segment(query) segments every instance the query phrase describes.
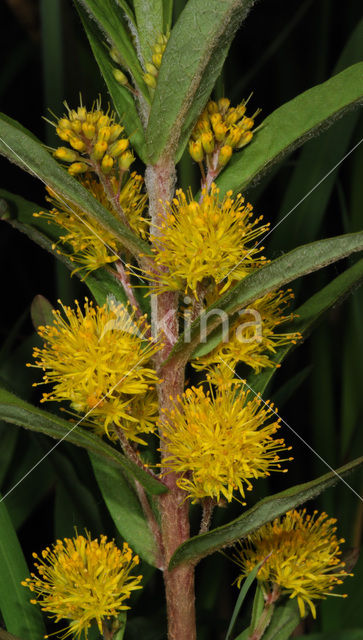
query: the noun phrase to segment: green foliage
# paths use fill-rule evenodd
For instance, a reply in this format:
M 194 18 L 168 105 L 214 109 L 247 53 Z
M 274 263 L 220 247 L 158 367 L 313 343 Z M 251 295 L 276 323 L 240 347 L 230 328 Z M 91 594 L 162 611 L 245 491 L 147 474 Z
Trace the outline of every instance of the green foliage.
M 250 534 L 264 524 L 292 509 L 317 496 L 325 490 L 338 482 L 339 476 L 344 477 L 363 464 L 363 456 L 334 471 L 326 474 L 312 481 L 292 487 L 281 492 L 263 499 L 241 516 L 226 525 L 214 529 L 207 533 L 192 538 L 180 546 L 175 552 L 171 559 L 169 568 L 173 568 L 179 565 L 190 561 L 197 562 L 202 558 L 226 546 L 232 545 L 238 540 Z

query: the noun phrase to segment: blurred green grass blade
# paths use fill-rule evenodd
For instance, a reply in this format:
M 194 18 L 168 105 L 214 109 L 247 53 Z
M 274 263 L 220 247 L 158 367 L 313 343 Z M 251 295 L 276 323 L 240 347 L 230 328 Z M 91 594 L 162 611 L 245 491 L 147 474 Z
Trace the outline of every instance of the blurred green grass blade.
M 304 304 L 297 308 L 295 312 L 298 317 L 286 327 L 286 331 L 300 331 L 305 338 L 309 335 L 313 327 L 320 319 L 322 315 L 335 305 L 342 303 L 345 299 L 353 290 L 361 285 L 363 281 L 363 258 L 355 264 L 347 269 L 327 285 L 307 300 Z M 263 394 L 272 378 L 276 374 L 276 369 L 266 369 L 259 374 L 251 374 L 248 379 L 249 385 L 258 393 Z M 290 344 L 279 348 L 272 360 L 279 365 L 296 345 Z
M 45 108 L 57 113 L 61 107 L 65 97 L 64 82 L 63 47 L 64 40 L 62 32 L 62 4 L 61 0 L 40 0 L 41 33 L 42 45 L 43 85 L 43 95 Z M 54 128 L 48 123 L 46 123 L 46 141 L 48 145 L 56 145 L 56 136 Z
M 230 621 L 226 635 L 225 640 L 231 640 L 231 635 L 238 617 L 241 608 L 249 590 L 253 583 L 256 578 L 258 572 L 264 561 L 258 563 L 254 568 L 248 575 L 244 581 L 239 593 Z
M 288 640 L 293 632 L 299 624 L 301 619 L 296 599 L 288 600 L 285 605 L 276 607 L 270 625 L 263 636 L 263 640 Z M 309 640 L 312 638 L 309 634 Z
M 163 484 L 149 475 L 142 469 L 119 452 L 92 433 L 79 426 L 69 433 L 72 424 L 51 413 L 37 408 L 19 398 L 10 392 L 0 388 L 0 418 L 6 421 L 49 436 L 59 440 L 66 437 L 68 442 L 84 448 L 107 461 L 117 467 L 121 468 L 123 472 L 138 480 L 149 493 L 159 495 L 167 490 Z
M 4 480 L 10 467 L 12 463 L 13 457 L 17 443 L 19 432 L 11 427 L 5 423 L 0 423 L 0 440 L 1 444 L 0 451 L 0 490 L 2 490 Z
M 20 483 L 16 490 L 9 494 L 6 498 L 6 505 L 14 527 L 17 532 L 30 517 L 44 499 L 47 494 L 50 494 L 54 480 L 54 474 L 48 458 L 43 464 L 38 466 L 34 470 L 24 481 Z M 39 442 L 33 434 L 29 434 L 25 442 L 26 449 L 24 454 L 16 461 L 7 477 L 6 489 L 10 489 L 20 481 L 24 476 L 38 461 L 44 453 L 40 440 Z M 8 429 L 16 432 L 18 430 L 11 425 L 7 425 Z M 22 438 L 19 443 L 23 452 L 24 442 Z M 6 495 L 5 486 L 3 494 Z
M 137 87 L 147 101 L 150 100 L 148 89 L 143 79 L 143 71 L 137 56 L 128 27 L 125 21 L 123 13 L 116 0 L 76 0 L 77 4 L 83 7 L 87 12 L 98 24 L 100 28 L 105 34 L 105 39 L 112 43 L 116 47 L 120 54 L 125 65 L 132 75 Z
M 153 61 L 152 60 L 153 47 L 156 42 L 158 35 L 163 33 L 163 0 L 133 0 L 141 51 L 145 63 Z
M 247 186 L 261 178 L 271 167 L 324 128 L 332 124 L 338 118 L 363 101 L 363 61 L 349 67 L 337 75 L 297 96 L 277 109 L 263 121 L 261 130 L 257 132 L 252 141 L 245 149 L 233 155 L 230 162 L 217 180 L 218 185 L 222 194 L 231 189 L 235 192 L 245 190 Z M 303 195 L 309 190 L 306 186 Z M 294 206 L 297 199 L 295 192 Z M 326 155 L 324 168 L 326 169 Z M 319 178 L 323 177 L 320 172 Z
M 279 409 L 284 406 L 293 395 L 306 380 L 311 373 L 312 369 L 312 365 L 308 365 L 287 380 L 284 385 L 279 388 L 277 392 L 275 392 L 272 398 L 273 402 Z
M 113 70 L 115 66 L 109 55 L 108 50 L 103 41 L 102 34 L 98 29 L 96 24 L 90 17 L 81 4 L 76 6 L 80 16 L 94 56 L 98 65 L 111 97 L 117 113 L 124 126 L 131 143 L 136 152 L 143 162 L 146 163 L 147 159 L 146 147 L 143 126 L 136 108 L 134 99 L 130 91 L 116 81 L 113 74 Z
M 28 577 L 29 573 L 17 536 L 11 521 L 4 501 L 0 499 L 0 607 L 1 613 L 8 631 L 18 636 L 23 640 L 38 640 L 44 636 L 45 630 L 40 610 L 30 603 L 30 591 L 21 585 L 21 581 Z
M 263 591 L 259 582 L 257 582 L 255 594 L 253 602 L 251 619 L 251 623 L 249 628 L 250 634 L 256 628 L 258 621 L 262 613 L 264 606 L 264 596 Z
M 26 200 L 22 197 L 0 189 L 0 198 L 3 198 L 2 202 L 6 202 L 7 210 L 4 219 L 15 228 L 24 233 L 31 239 L 44 249 L 53 254 L 56 259 L 62 262 L 70 272 L 74 270 L 74 264 L 70 259 L 63 255 L 58 253 L 56 248 L 52 245 L 58 241 L 61 231 L 59 227 L 55 225 L 49 224 L 41 218 L 34 218 L 32 213 L 42 210 L 42 207 Z M 89 289 L 99 305 L 103 305 L 111 294 L 117 301 L 126 304 L 127 298 L 123 288 L 120 284 L 105 267 L 93 272 L 85 278 L 83 282 Z M 82 277 L 82 274 L 78 272 L 78 278 Z
M 351 143 L 351 138 L 361 114 L 360 110 L 351 114 L 335 125 L 333 129 L 324 133 L 319 139 L 309 142 L 300 154 L 296 167 L 288 182 L 288 186 L 281 207 L 281 218 L 296 205 L 299 200 L 312 189 L 330 168 L 334 167 L 347 152 Z M 307 242 L 316 238 L 318 233 L 332 193 L 336 179 L 338 168 L 303 202 L 299 205 L 298 209 L 279 226 L 272 236 L 270 246 L 271 250 L 276 250 L 282 247 L 286 250 L 297 243 Z M 355 28 L 344 49 L 336 65 L 333 74 L 342 72 L 343 69 L 362 60 L 363 54 L 363 18 Z M 363 70 L 360 76 L 363 80 Z M 340 87 L 343 92 L 345 87 Z
M 253 0 L 208 0 L 189 0 L 174 26 L 162 61 L 151 109 L 146 136 L 149 156 L 152 163 L 156 163 L 163 153 L 170 157 L 176 154 L 176 159 L 180 159 L 195 121 L 207 102 L 216 80 L 220 73 L 231 43 L 237 29 L 253 4 Z
M 204 557 L 226 546 L 232 545 L 238 540 L 245 537 L 266 523 L 307 501 L 314 498 L 340 480 L 337 474 L 343 477 L 363 465 L 363 456 L 338 469 L 334 472 L 330 472 L 312 481 L 292 487 L 274 495 L 264 498 L 241 516 L 227 524 L 192 538 L 178 547 L 170 560 L 169 569 L 173 569 L 181 564 L 188 562 L 197 563 Z
M 320 269 L 355 252 L 363 250 L 363 232 L 352 234 L 347 234 L 314 242 L 297 248 L 264 266 L 245 278 L 235 286 L 230 289 L 205 311 L 197 320 L 192 323 L 190 330 L 191 344 L 195 345 L 194 356 L 200 356 L 206 354 L 219 344 L 223 337 L 222 331 L 216 331 L 208 341 L 204 338 L 221 324 L 221 310 L 232 316 L 237 313 L 239 309 L 245 308 L 255 300 L 302 276 Z M 170 355 L 172 357 L 185 348 L 186 341 L 183 334 L 179 339 Z M 201 343 L 198 349 L 195 348 Z
M 37 177 L 54 190 L 62 195 L 65 199 L 70 201 L 88 213 L 100 223 L 102 227 L 114 233 L 116 238 L 133 253 L 151 253 L 148 244 L 142 241 L 104 207 L 74 178 L 58 164 L 50 154 L 42 145 L 35 141 L 33 135 L 24 133 L 24 129 L 20 130 L 17 123 L 9 122 L 9 118 L 0 115 L 0 154 L 5 156 L 21 168 Z
M 156 559 L 155 546 L 153 538 L 134 489 L 133 489 L 119 470 L 111 467 L 105 462 L 91 454 L 90 457 L 97 482 L 111 516 L 117 529 L 121 535 L 130 545 L 132 549 L 152 566 L 156 566 Z

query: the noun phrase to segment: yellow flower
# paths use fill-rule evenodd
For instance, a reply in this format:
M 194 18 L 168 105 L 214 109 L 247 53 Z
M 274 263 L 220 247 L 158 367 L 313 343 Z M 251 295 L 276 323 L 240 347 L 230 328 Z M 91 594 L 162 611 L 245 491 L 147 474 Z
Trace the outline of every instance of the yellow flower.
M 251 399 L 248 392 L 244 391 L 241 382 L 234 380 L 221 387 L 214 393 L 210 391 L 205 393 L 202 388 L 192 388 L 187 390 L 183 396 L 170 412 L 165 412 L 165 419 L 160 426 L 167 450 L 167 455 L 164 462 L 167 469 L 182 474 L 177 481 L 178 486 L 187 492 L 192 501 L 208 497 L 220 500 L 221 495 L 231 502 L 233 493 L 237 489 L 245 498 L 245 489 L 252 490 L 251 480 L 268 476 L 271 470 L 281 470 L 278 452 L 286 449 L 283 439 L 272 438 L 280 426 L 271 408 L 263 404 L 259 397 L 255 396 Z
M 230 191 L 221 201 L 218 187 L 213 183 L 209 195 L 203 189 L 201 202 L 194 201 L 190 193 L 186 196 L 182 190 L 178 190 L 172 203 L 165 205 L 166 215 L 155 239 L 155 260 L 156 266 L 153 273 L 146 274 L 154 283 L 155 290 L 191 290 L 198 298 L 198 290 L 202 283 L 218 283 L 226 278 L 226 282 L 220 293 L 228 288 L 232 282 L 244 278 L 252 269 L 262 265 L 266 259 L 257 255 L 264 247 L 254 247 L 254 241 L 269 228 L 267 224 L 258 227 L 261 217 L 252 221 L 252 205 L 244 203 L 244 199 L 240 193 L 234 200 Z
M 122 550 L 118 549 L 113 541 L 107 541 L 107 537 L 103 535 L 98 539 L 92 540 L 88 533 L 87 537 L 80 535 L 72 539 L 58 540 L 51 549 L 48 547 L 42 551 L 41 556 L 33 553 L 38 574 L 31 573 L 31 577 L 21 583 L 30 589 L 37 597 L 30 601 L 34 604 L 39 603 L 42 610 L 48 613 L 58 622 L 62 619 L 70 620 L 68 625 L 64 630 L 63 638 L 71 636 L 79 639 L 83 632 L 86 639 L 92 622 L 96 622 L 102 635 L 102 623 L 117 615 L 120 611 L 129 609 L 125 602 L 130 596 L 132 591 L 140 588 L 141 575 L 135 576 L 130 573 L 139 563 L 138 555 L 133 556 L 130 547 L 124 542 Z
M 80 266 L 73 271 L 72 275 L 78 271 L 84 271 L 84 278 L 93 271 L 119 259 L 119 255 L 122 251 L 122 247 L 115 239 L 112 232 L 106 230 L 93 218 L 76 205 L 51 189 L 47 188 L 49 194 L 48 201 L 56 206 L 48 212 L 41 211 L 32 215 L 48 220 L 49 224 L 55 224 L 68 232 L 62 234 L 54 248 L 60 244 L 66 246 L 58 251 Z M 147 198 L 142 192 L 143 178 L 134 172 L 126 182 L 120 192 L 119 201 L 131 228 L 143 238 L 147 236 L 148 222 L 143 216 Z M 104 191 L 103 187 L 95 178 L 88 176 L 81 180 L 84 187 L 106 208 L 117 217 Z M 115 192 L 118 187 L 115 183 Z
M 344 563 L 340 560 L 341 551 L 339 545 L 345 541 L 336 537 L 336 518 L 329 518 L 325 512 L 319 515 L 316 510 L 311 517 L 304 509 L 288 511 L 284 516 L 264 525 L 239 543 L 239 547 L 233 558 L 242 570 L 237 582 L 238 586 L 241 582 L 259 562 L 266 559 L 259 571 L 257 578 L 265 591 L 275 586 L 291 598 L 297 598 L 301 617 L 305 616 L 306 611 L 305 604 L 309 607 L 314 618 L 316 617 L 315 599 L 324 599 L 329 595 L 341 595 L 331 593 L 334 587 L 342 583 L 342 579 L 348 575 L 344 569 Z
M 149 405 L 151 401 L 149 392 L 159 380 L 156 373 L 149 363 L 150 359 L 160 348 L 144 336 L 149 328 L 144 317 L 136 319 L 133 311 L 121 304 L 111 303 L 98 308 L 86 299 L 83 312 L 77 301 L 75 310 L 62 305 L 63 315 L 59 310 L 53 311 L 54 317 L 53 324 L 38 328 L 38 333 L 44 341 L 43 348 L 34 348 L 35 366 L 44 370 L 43 382 L 38 384 L 52 384 L 52 392 L 43 394 L 42 402 L 49 401 L 69 401 L 76 414 L 89 414 L 87 421 L 98 433 L 102 432 L 112 439 L 117 439 L 113 424 L 122 429 L 129 439 L 143 443 L 139 433 L 152 431 L 151 422 L 144 417 L 138 418 L 139 411 L 133 405 L 135 395 Z M 145 409 L 146 414 L 152 414 L 153 410 Z
M 278 367 L 271 359 L 271 355 L 275 353 L 277 348 L 290 343 L 295 343 L 302 336 L 296 332 L 287 333 L 275 332 L 275 329 L 283 323 L 293 319 L 294 314 L 284 314 L 284 308 L 294 296 L 291 290 L 279 290 L 268 294 L 252 303 L 248 308 L 240 312 L 240 316 L 231 328 L 230 335 L 228 341 L 222 342 L 210 353 L 205 356 L 196 359 L 193 365 L 198 370 L 207 368 L 213 375 L 217 376 L 221 374 L 227 378 L 233 376 L 233 371 L 238 363 L 242 362 L 252 368 L 257 374 L 265 367 Z
M 254 120 L 260 111 L 259 109 L 250 117 L 245 116 L 247 100 L 243 100 L 237 107 L 231 107 L 229 99 L 222 98 L 217 102 L 209 101 L 194 127 L 189 145 L 189 151 L 192 158 L 197 162 L 205 161 L 206 169 L 213 172 L 215 177 L 228 162 L 234 150 L 239 150 L 248 144 L 253 138 L 253 133 Z
M 76 110 L 70 109 L 66 102 L 67 113 L 54 124 L 57 134 L 62 141 L 69 143 L 71 149 L 63 146 L 58 148 L 54 151 L 54 156 L 62 162 L 71 163 L 68 170 L 72 175 L 78 175 L 90 170 L 98 173 L 119 178 L 125 170 L 124 157 L 130 158 L 128 138 L 123 137 L 124 127 L 115 121 L 115 113 L 107 111 L 107 114 L 101 110 L 101 101 L 97 100 L 89 112 L 82 104 Z

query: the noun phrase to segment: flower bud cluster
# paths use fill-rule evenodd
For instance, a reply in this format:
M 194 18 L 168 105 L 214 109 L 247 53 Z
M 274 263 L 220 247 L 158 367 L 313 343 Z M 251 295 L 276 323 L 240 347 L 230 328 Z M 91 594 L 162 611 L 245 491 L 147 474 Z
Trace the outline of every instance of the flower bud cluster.
M 250 118 L 245 115 L 247 101 L 243 101 L 235 107 L 231 107 L 229 98 L 221 98 L 218 102 L 209 101 L 194 127 L 189 145 L 189 151 L 192 158 L 199 163 L 205 162 L 207 170 L 212 170 L 218 173 L 229 161 L 234 150 L 238 150 L 244 147 L 252 140 L 254 121 L 260 110 L 256 111 Z
M 114 113 L 104 113 L 100 108 L 100 104 L 96 103 L 95 107 L 90 112 L 82 105 L 75 110 L 68 108 L 68 115 L 60 118 L 56 124 L 56 132 L 61 140 L 68 143 L 71 148 L 63 146 L 57 148 L 54 152 L 54 158 L 69 164 L 68 170 L 71 175 L 77 175 L 98 169 L 105 175 L 128 171 L 135 158 L 129 147 L 129 138 L 123 137 L 124 127 L 116 122 Z
M 156 86 L 157 78 L 161 64 L 163 55 L 169 38 L 169 34 L 160 34 L 157 39 L 155 44 L 152 50 L 152 61 L 145 64 L 145 68 L 144 79 L 145 82 L 151 90 L 154 90 Z

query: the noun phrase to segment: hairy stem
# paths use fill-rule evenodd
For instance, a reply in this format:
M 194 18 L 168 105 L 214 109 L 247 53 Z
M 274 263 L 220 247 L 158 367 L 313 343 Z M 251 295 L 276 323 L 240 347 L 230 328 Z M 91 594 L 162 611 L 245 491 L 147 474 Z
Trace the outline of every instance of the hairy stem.
M 167 455 L 167 443 L 161 440 L 162 472 L 167 473 L 164 480 L 170 490 L 159 498 L 159 507 L 161 515 L 161 532 L 165 558 L 164 582 L 165 586 L 168 622 L 168 640 L 196 640 L 195 620 L 194 565 L 185 565 L 169 571 L 167 567 L 176 548 L 190 537 L 189 518 L 189 510 L 185 495 L 177 486 L 177 475 L 169 472 L 163 461 Z M 161 339 L 164 346 L 155 359 L 156 368 L 161 381 L 158 387 L 159 406 L 161 419 L 166 411 L 172 407 L 184 390 L 184 372 L 185 364 L 179 358 L 165 363 L 178 338 L 179 331 L 178 320 L 178 293 L 166 292 L 152 297 L 152 337 Z M 165 214 L 162 203 L 171 200 L 174 194 L 175 176 L 175 167 L 171 158 L 162 158 L 156 166 L 148 166 L 145 177 L 149 197 L 153 236 L 152 241 L 157 238 L 158 228 Z

